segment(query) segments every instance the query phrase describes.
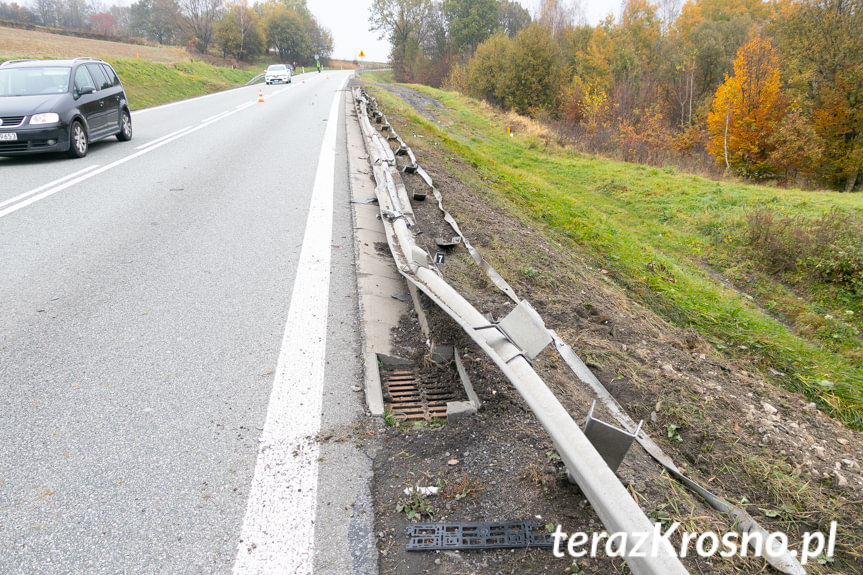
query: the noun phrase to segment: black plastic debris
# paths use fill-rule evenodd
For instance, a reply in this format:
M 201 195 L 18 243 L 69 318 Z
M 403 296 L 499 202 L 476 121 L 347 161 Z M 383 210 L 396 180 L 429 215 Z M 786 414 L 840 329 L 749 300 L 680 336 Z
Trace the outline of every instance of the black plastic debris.
M 409 540 L 406 546 L 406 551 L 488 549 L 521 548 L 551 548 L 553 544 L 552 534 L 547 532 L 545 526 L 533 521 L 512 521 L 493 523 L 419 523 L 410 525 L 408 531 Z

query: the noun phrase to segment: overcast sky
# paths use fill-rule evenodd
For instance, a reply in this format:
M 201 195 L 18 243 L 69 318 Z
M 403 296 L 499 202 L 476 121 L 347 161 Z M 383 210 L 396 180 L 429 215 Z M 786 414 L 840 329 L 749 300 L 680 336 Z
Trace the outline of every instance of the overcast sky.
M 330 30 L 334 39 L 333 58 L 351 60 L 358 57 L 361 50 L 367 58 L 358 58 L 364 61 L 386 62 L 391 48 L 386 40 L 378 40 L 378 32 L 369 31 L 369 10 L 373 0 L 307 0 L 307 6 L 316 17 L 320 25 Z M 582 0 L 581 4 L 588 23 L 595 25 L 614 9 L 619 2 L 610 3 L 602 0 Z M 540 0 L 519 0 L 522 5 L 534 15 Z
M 373 0 L 306 0 L 307 6 L 316 17 L 320 25 L 330 30 L 334 39 L 334 47 L 333 58 L 351 60 L 357 58 L 363 61 L 387 62 L 390 49 L 387 40 L 378 40 L 378 32 L 369 31 L 369 11 Z M 609 13 L 617 11 L 621 0 L 580 0 L 588 24 L 595 25 Z M 534 16 L 542 0 L 518 0 Z M 138 0 L 102 0 L 102 4 L 106 6 L 115 5 L 128 6 Z M 23 5 L 34 6 L 35 0 L 19 0 Z M 360 51 L 364 52 L 366 58 L 358 58 Z M 569 0 L 570 5 L 579 0 Z M 254 4 L 255 0 L 249 0 L 249 5 Z

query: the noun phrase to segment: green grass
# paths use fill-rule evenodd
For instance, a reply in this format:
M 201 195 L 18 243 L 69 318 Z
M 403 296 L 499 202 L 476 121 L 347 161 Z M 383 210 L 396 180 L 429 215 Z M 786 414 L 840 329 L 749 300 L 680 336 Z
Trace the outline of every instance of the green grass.
M 263 70 L 263 66 L 256 66 L 250 69 L 234 69 L 216 66 L 202 62 L 183 62 L 163 63 L 137 59 L 105 58 L 114 68 L 124 85 L 132 110 L 150 107 L 199 96 L 244 85 Z M 38 58 L 42 56 L 9 56 L 8 59 L 31 57 Z
M 389 70 L 362 71 L 360 75 L 364 81 L 378 83 L 393 83 L 393 71 L 388 69 Z
M 576 154 L 556 144 L 553 138 L 525 125 L 510 138 L 505 131 L 511 119 L 460 95 L 419 86 L 411 86 L 440 100 L 447 110 L 447 121 L 432 122 L 384 90 L 373 91 L 384 106 L 406 116 L 425 137 L 417 146 L 434 140 L 471 164 L 488 188 L 491 200 L 529 220 L 548 239 L 577 251 L 636 299 L 676 325 L 694 328 L 723 353 L 749 362 L 767 378 L 806 395 L 822 409 L 852 427 L 863 429 L 863 323 L 863 294 L 827 282 L 768 273 L 744 241 L 749 215 L 765 207 L 782 216 L 796 217 L 802 222 L 813 221 L 833 211 L 863 222 L 863 196 L 830 192 L 809 192 L 710 180 L 665 169 L 647 167 Z
M 163 64 L 139 60 L 117 59 L 108 59 L 109 63 L 115 68 L 126 90 L 132 110 L 149 107 L 207 94 L 243 85 L 253 78 L 260 71 L 223 68 L 200 62 Z

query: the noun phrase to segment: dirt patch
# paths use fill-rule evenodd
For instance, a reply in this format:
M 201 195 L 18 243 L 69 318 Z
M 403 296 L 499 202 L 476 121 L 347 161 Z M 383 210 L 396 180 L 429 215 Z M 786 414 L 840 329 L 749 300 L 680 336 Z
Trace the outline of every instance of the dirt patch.
M 430 96 L 405 87 L 395 85 L 383 84 L 373 84 L 388 90 L 395 94 L 407 102 L 425 117 L 434 122 L 438 122 L 438 115 L 444 108 L 441 102 Z
M 595 268 L 574 249 L 546 239 L 472 172 L 428 139 L 415 137 L 405 119 L 384 110 L 390 123 L 410 145 L 444 197 L 444 207 L 456 217 L 463 232 L 520 295 L 531 302 L 549 326 L 568 342 L 635 420 L 643 419 L 647 431 L 691 478 L 727 500 L 744 506 L 766 530 L 784 532 L 795 549 L 806 531 L 829 532 L 831 520 L 838 524 L 835 558 L 807 564 L 809 573 L 863 573 L 861 506 L 863 487 L 861 437 L 820 413 L 802 398 L 766 380 L 785 377 L 781 373 L 758 375 L 750 365 L 735 363 L 717 352 L 694 331 L 676 328 L 627 297 L 602 269 Z M 537 550 L 407 553 L 404 548 L 409 520 L 468 521 L 538 520 L 569 532 L 602 530 L 597 517 L 576 486 L 571 485 L 547 435 L 506 379 L 445 314 L 426 301 L 433 342 L 457 346 L 484 406 L 476 417 L 448 427 L 393 427 L 385 432 L 384 448 L 375 461 L 376 530 L 379 540 L 382 573 L 563 573 L 627 573 L 620 560 L 555 558 L 550 551 Z M 651 519 L 666 525 L 679 520 L 686 531 L 723 533 L 732 529 L 728 520 L 673 480 L 641 450 L 633 447 L 617 474 Z M 437 266 L 451 284 L 481 312 L 501 318 L 515 305 L 489 282 L 461 245 L 446 249 L 445 263 Z M 577 422 L 583 421 L 593 398 L 552 349 L 545 349 L 533 365 Z M 431 194 L 424 202 L 414 201 L 417 243 L 432 254 L 437 250 L 433 238 L 447 231 Z M 705 559 L 689 556 L 683 562 L 694 573 L 758 573 L 771 570 L 758 558 Z M 397 331 L 402 353 L 420 358 L 428 350 L 416 318 L 406 317 Z M 441 495 L 417 501 L 405 495 L 404 488 L 439 485 Z M 409 194 L 426 185 L 417 175 L 403 174 Z M 426 114 L 425 97 L 406 95 L 404 99 Z M 598 418 L 613 421 L 600 410 Z

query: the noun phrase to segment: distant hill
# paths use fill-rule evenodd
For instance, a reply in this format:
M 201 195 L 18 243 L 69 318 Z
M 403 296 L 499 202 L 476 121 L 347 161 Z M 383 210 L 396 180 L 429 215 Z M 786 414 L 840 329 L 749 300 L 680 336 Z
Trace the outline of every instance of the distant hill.
M 37 58 L 67 58 L 85 56 L 114 59 L 139 59 L 155 62 L 169 63 L 189 60 L 189 57 L 181 47 L 130 44 L 122 42 L 78 37 L 39 30 L 16 28 L 0 25 L 0 60 L 28 57 Z

